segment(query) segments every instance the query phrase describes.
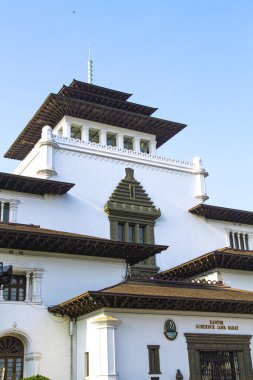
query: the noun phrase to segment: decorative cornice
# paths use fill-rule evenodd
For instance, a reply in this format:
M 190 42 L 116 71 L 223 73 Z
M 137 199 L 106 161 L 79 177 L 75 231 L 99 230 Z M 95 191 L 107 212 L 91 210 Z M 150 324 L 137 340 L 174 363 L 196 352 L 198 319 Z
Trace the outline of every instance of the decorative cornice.
M 140 205 L 134 205 L 123 203 L 108 201 L 105 207 L 105 212 L 107 212 L 111 216 L 115 215 L 116 216 L 121 215 L 126 217 L 132 217 L 134 213 L 138 214 L 139 219 L 146 218 L 144 219 L 149 219 L 153 221 L 159 217 L 161 216 L 161 214 L 160 209 L 156 209 L 151 207 L 147 207 Z
M 186 172 L 194 174 L 199 172 L 195 170 L 195 166 L 193 162 L 182 160 L 178 160 L 149 154 L 140 152 L 137 152 L 125 149 L 121 149 L 117 147 L 114 147 L 77 139 L 64 137 L 56 135 L 53 135 L 54 138 L 60 149 L 61 148 L 86 153 L 93 155 L 97 155 L 110 158 L 127 161 L 132 161 L 146 165 L 162 167 L 168 169 Z

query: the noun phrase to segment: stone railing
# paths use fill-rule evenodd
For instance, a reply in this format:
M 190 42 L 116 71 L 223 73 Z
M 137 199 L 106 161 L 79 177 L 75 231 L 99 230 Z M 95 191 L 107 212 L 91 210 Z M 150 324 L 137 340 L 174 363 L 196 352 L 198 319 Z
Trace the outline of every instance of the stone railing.
M 56 143 L 69 145 L 81 148 L 86 148 L 102 152 L 112 153 L 126 156 L 138 159 L 146 160 L 150 162 L 151 161 L 158 164 L 163 164 L 187 169 L 191 171 L 197 170 L 194 163 L 190 161 L 180 160 L 173 159 L 146 153 L 138 152 L 126 149 L 121 149 L 116 146 L 102 145 L 98 143 L 87 141 L 55 135 L 53 135 L 53 138 Z

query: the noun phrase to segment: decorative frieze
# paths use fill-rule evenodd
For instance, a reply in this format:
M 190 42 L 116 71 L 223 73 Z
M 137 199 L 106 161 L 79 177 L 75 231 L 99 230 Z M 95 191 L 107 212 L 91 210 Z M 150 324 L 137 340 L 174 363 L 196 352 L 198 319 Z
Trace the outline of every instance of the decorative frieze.
M 171 169 L 191 172 L 192 173 L 197 174 L 196 171 L 195 163 L 190 161 L 180 160 L 173 159 L 146 153 L 138 152 L 134 150 L 123 149 L 123 134 L 117 134 L 116 136 L 117 146 L 113 147 L 111 146 L 103 145 L 93 142 L 71 138 L 67 138 L 62 136 L 53 135 L 54 140 L 59 146 L 63 148 L 64 146 L 68 149 L 75 149 L 75 151 L 83 152 L 92 154 L 101 155 L 113 158 L 132 160 L 145 163 L 147 165 L 161 165 L 167 169 Z M 150 151 L 152 152 L 153 148 L 151 146 Z

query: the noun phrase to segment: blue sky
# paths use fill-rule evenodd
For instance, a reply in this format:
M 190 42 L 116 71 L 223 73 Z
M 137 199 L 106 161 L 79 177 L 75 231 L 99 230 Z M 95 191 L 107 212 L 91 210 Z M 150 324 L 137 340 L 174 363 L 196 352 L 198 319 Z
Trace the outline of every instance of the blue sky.
M 0 2 L 0 66 L 1 80 L 0 103 L 1 135 L 0 142 L 1 156 L 5 152 L 50 92 L 57 92 L 63 84 L 69 85 L 73 78 L 86 81 L 86 64 L 89 40 L 91 41 L 94 66 L 94 84 L 133 93 L 132 101 L 160 108 L 154 116 L 188 124 L 187 128 L 163 146 L 158 153 L 173 158 L 191 160 L 195 155 L 200 156 L 209 175 L 207 181 L 208 203 L 229 207 L 253 210 L 252 149 L 253 133 L 252 129 L 253 53 L 253 0 L 76 0 L 9 0 Z M 0 158 L 0 171 L 10 172 L 16 167 L 17 161 Z

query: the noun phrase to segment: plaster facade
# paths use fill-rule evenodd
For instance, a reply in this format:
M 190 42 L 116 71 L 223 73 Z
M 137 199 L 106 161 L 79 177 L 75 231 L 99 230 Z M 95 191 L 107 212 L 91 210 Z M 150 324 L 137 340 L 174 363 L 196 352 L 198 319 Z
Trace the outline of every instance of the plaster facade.
M 189 365 L 186 334 L 208 333 L 246 336 L 252 333 L 252 315 L 151 310 L 101 310 L 77 319 L 53 315 L 46 310 L 50 306 L 64 302 L 90 290 L 95 291 L 123 282 L 128 274 L 127 263 L 122 260 L 51 252 L 18 250 L 11 247 L 2 247 L 0 251 L 0 261 L 7 265 L 12 265 L 14 274 L 26 275 L 26 298 L 22 301 L 8 301 L 3 298 L 3 288 L 0 289 L 0 337 L 9 336 L 17 337 L 24 345 L 24 376 L 41 373 L 53 380 L 128 380 L 154 378 L 174 380 L 179 368 L 185 379 L 189 379 Z M 1 189 L 0 201 L 12 204 L 9 220 L 10 224 L 38 225 L 44 228 L 110 239 L 110 222 L 104 208 L 109 198 L 119 183 L 125 177 L 125 168 L 133 168 L 134 175 L 161 213 L 155 224 L 155 243 L 169 246 L 168 250 L 156 256 L 156 264 L 162 271 L 192 259 L 204 253 L 229 245 L 228 235 L 230 231 L 247 233 L 249 249 L 253 249 L 253 226 L 204 219 L 191 214 L 187 210 L 209 199 L 204 182 L 208 175 L 199 157 L 195 157 L 192 162 L 160 157 L 156 148 L 157 135 L 65 115 L 53 128 L 45 125 L 42 130 L 41 138 L 27 156 L 17 167 L 13 174 L 73 183 L 74 187 L 64 195 L 38 195 Z M 224 270 L 218 269 L 201 277 L 213 280 L 223 280 L 226 286 L 253 291 L 252 275 L 250 271 Z M 159 346 L 161 374 L 149 374 L 148 345 Z M 168 341 L 163 333 L 164 323 L 170 318 L 176 323 L 178 335 L 175 341 Z M 195 326 L 211 326 L 211 320 L 221 321 L 225 329 L 211 328 L 200 328 Z M 98 143 L 89 141 L 89 133 L 91 129 L 98 131 Z M 132 139 L 133 149 L 124 149 L 124 136 Z M 115 147 L 107 144 L 107 134 L 115 134 Z M 72 137 L 71 127 L 80 128 L 80 138 Z M 146 143 L 149 152 L 141 152 L 141 141 Z M 89 353 L 89 372 L 85 363 L 85 353 Z M 228 326 L 237 326 L 239 329 L 229 329 Z

